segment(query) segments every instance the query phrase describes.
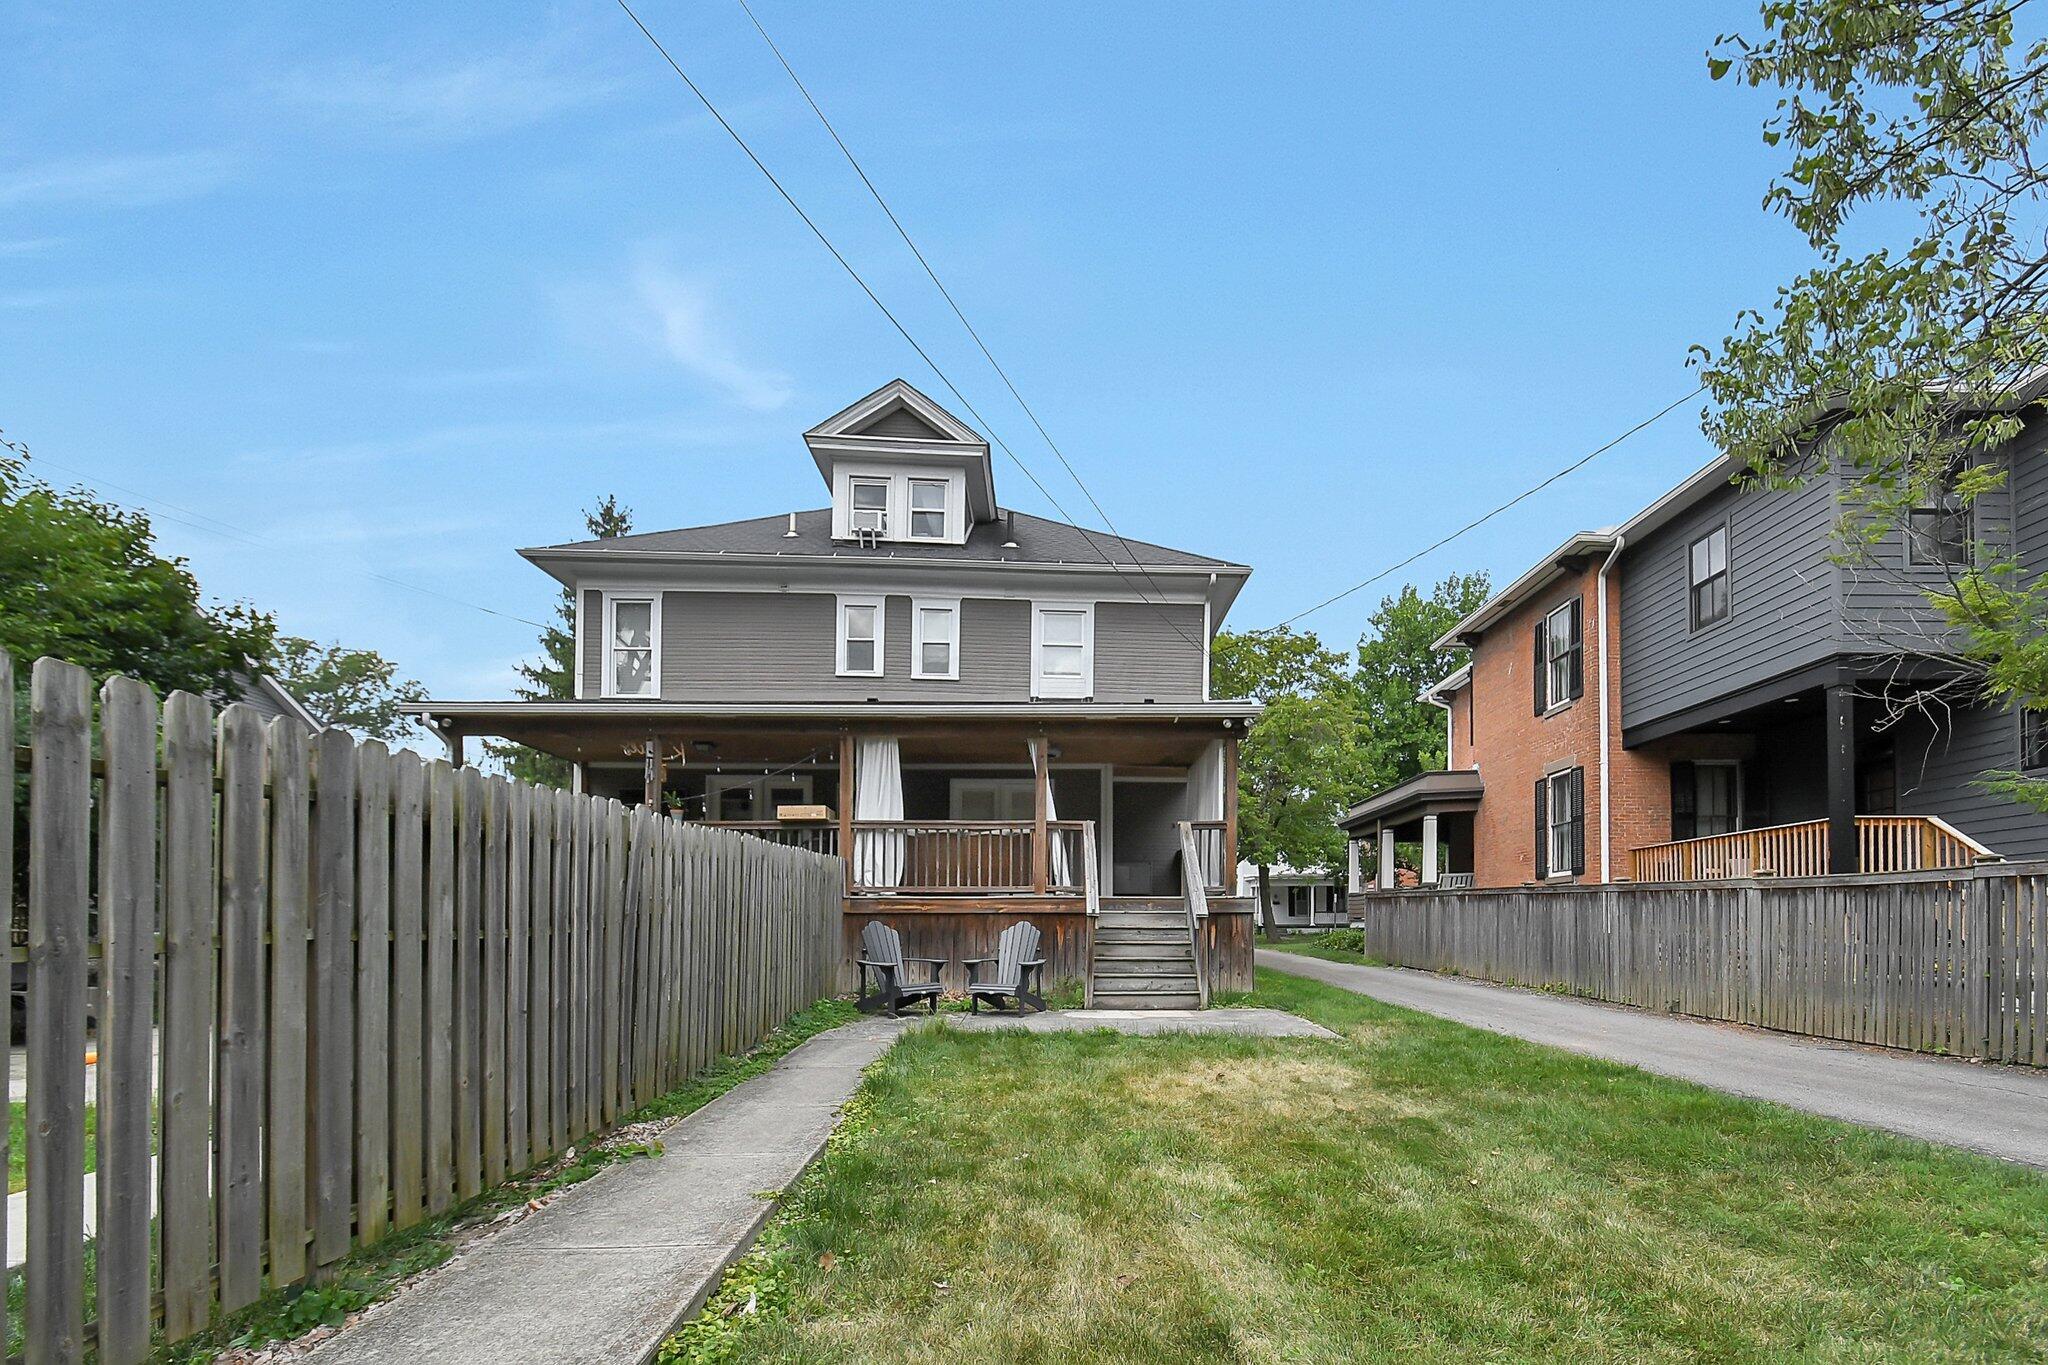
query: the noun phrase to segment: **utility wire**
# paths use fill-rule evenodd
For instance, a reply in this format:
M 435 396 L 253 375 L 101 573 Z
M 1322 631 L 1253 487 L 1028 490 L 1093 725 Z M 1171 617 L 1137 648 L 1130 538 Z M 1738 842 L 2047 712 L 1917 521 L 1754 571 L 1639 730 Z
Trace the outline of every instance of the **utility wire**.
M 1004 369 L 912 237 L 746 0 L 737 2 L 846 160 L 963 327 L 1066 472 L 1134 563 L 1138 563 L 1148 582 L 1164 603 L 1166 595 L 1101 504 Z
M 1094 533 L 1078 526 L 1075 519 L 1030 468 L 1002 439 L 995 429 L 885 303 L 854 266 L 796 200 L 755 151 L 650 30 L 626 0 L 616 2 L 649 43 L 853 281 L 988 435 L 1065 520 L 1081 528 L 1083 538 L 1117 576 L 1125 578 L 1125 569 L 1098 542 Z M 1139 599 L 1158 610 L 1164 622 L 1192 648 L 1198 646 L 1164 610 L 1164 604 L 1153 602 L 1139 589 Z
M 1589 453 L 1406 558 L 1285 619 L 1272 629 L 1283 629 L 1370 586 L 1470 532 L 1549 486 L 1571 474 L 1704 392 L 1702 384 Z

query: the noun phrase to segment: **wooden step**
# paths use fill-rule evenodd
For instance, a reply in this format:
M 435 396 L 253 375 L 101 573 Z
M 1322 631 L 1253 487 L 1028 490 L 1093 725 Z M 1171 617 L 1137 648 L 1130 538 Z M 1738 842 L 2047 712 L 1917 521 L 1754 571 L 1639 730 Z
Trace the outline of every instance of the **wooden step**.
M 1190 941 L 1187 931 L 1160 928 L 1115 926 L 1097 928 L 1093 939 L 1096 944 L 1176 944 L 1187 946 Z
M 1175 961 L 1185 964 L 1192 962 L 1192 954 L 1185 939 L 1181 941 L 1097 942 L 1092 956 L 1098 965 L 1112 961 Z
M 1185 910 L 1139 910 L 1112 912 L 1105 909 L 1098 919 L 1098 928 L 1149 928 L 1178 930 L 1184 937 L 1188 931 L 1188 922 Z
M 1194 974 L 1190 971 L 1167 973 L 1130 973 L 1118 971 L 1114 972 L 1099 972 L 1095 978 L 1097 994 L 1132 995 L 1166 993 L 1181 993 L 1198 994 L 1198 987 Z
M 1125 995 L 1106 993 L 1098 989 L 1093 1000 L 1093 1008 L 1114 1010 L 1118 1009 L 1141 1010 L 1195 1010 L 1200 1008 L 1199 995 L 1191 991 L 1184 994 L 1149 994 Z

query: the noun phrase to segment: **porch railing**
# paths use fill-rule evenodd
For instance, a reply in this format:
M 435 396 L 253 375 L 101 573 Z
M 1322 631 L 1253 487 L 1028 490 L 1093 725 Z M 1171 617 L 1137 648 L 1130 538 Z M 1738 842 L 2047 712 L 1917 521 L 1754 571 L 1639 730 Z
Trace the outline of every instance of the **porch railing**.
M 1185 906 L 1190 937 L 1191 956 L 1194 964 L 1200 1006 L 1205 1009 L 1209 1007 L 1210 997 L 1202 940 L 1202 924 L 1208 917 L 1206 877 L 1198 873 L 1202 865 L 1195 823 L 1183 821 L 1177 825 L 1182 851 L 1181 865 Z
M 1184 857 L 1189 857 L 1202 873 L 1203 886 L 1210 894 L 1225 894 L 1228 889 L 1225 877 L 1233 870 L 1224 867 L 1225 825 L 1224 821 L 1182 821 L 1190 836 L 1183 843 Z
M 855 821 L 850 862 L 853 889 L 857 893 L 912 895 L 975 895 L 1032 894 L 1037 888 L 1033 822 L 1026 821 Z M 1046 826 L 1047 847 L 1045 893 L 1062 896 L 1084 896 L 1088 888 L 1090 821 L 1051 821 Z
M 836 855 L 839 850 L 838 826 L 832 823 L 801 823 L 777 821 L 699 821 L 709 827 L 733 830 L 760 838 L 772 843 L 827 855 Z
M 1814 820 L 1644 846 L 1631 850 L 1631 876 L 1638 882 L 1702 881 L 1763 875 L 1802 877 L 1829 875 L 1830 861 L 1827 820 Z M 1857 823 L 1861 872 L 1886 873 L 1968 866 L 1979 858 L 1996 856 L 1989 849 L 1938 818 L 1926 816 L 1858 816 Z

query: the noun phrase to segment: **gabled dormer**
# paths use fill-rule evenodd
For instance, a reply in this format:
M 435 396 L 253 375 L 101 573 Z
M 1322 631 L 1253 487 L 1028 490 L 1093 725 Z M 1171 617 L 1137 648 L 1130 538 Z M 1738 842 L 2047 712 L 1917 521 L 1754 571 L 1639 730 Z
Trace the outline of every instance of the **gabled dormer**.
M 835 540 L 948 544 L 964 544 L 975 522 L 993 521 L 997 515 L 990 448 L 981 436 L 908 383 L 897 378 L 804 434 L 806 443 L 832 494 L 832 535 Z

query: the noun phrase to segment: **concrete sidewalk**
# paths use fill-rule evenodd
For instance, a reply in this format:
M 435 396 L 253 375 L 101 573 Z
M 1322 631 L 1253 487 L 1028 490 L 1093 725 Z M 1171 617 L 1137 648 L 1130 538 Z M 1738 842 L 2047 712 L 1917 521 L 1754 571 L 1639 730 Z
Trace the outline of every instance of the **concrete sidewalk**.
M 616 1165 L 537 1213 L 461 1255 L 424 1282 L 365 1316 L 309 1354 L 323 1365 L 397 1365 L 429 1360 L 556 1363 L 645 1361 L 681 1320 L 697 1311 L 725 1266 L 747 1247 L 775 1206 L 757 1192 L 784 1190 L 822 1149 L 864 1068 L 887 1050 L 905 1025 L 866 1018 L 814 1038 L 794 1050 L 769 1073 L 745 1082 L 662 1133 L 663 1155 Z
M 1256 965 L 1314 979 L 1387 1002 L 1511 1036 L 1619 1062 L 1734 1094 L 2048 1169 L 2048 1072 L 1898 1053 L 1671 1016 L 1405 969 L 1369 967 L 1262 949 L 1255 952 Z

